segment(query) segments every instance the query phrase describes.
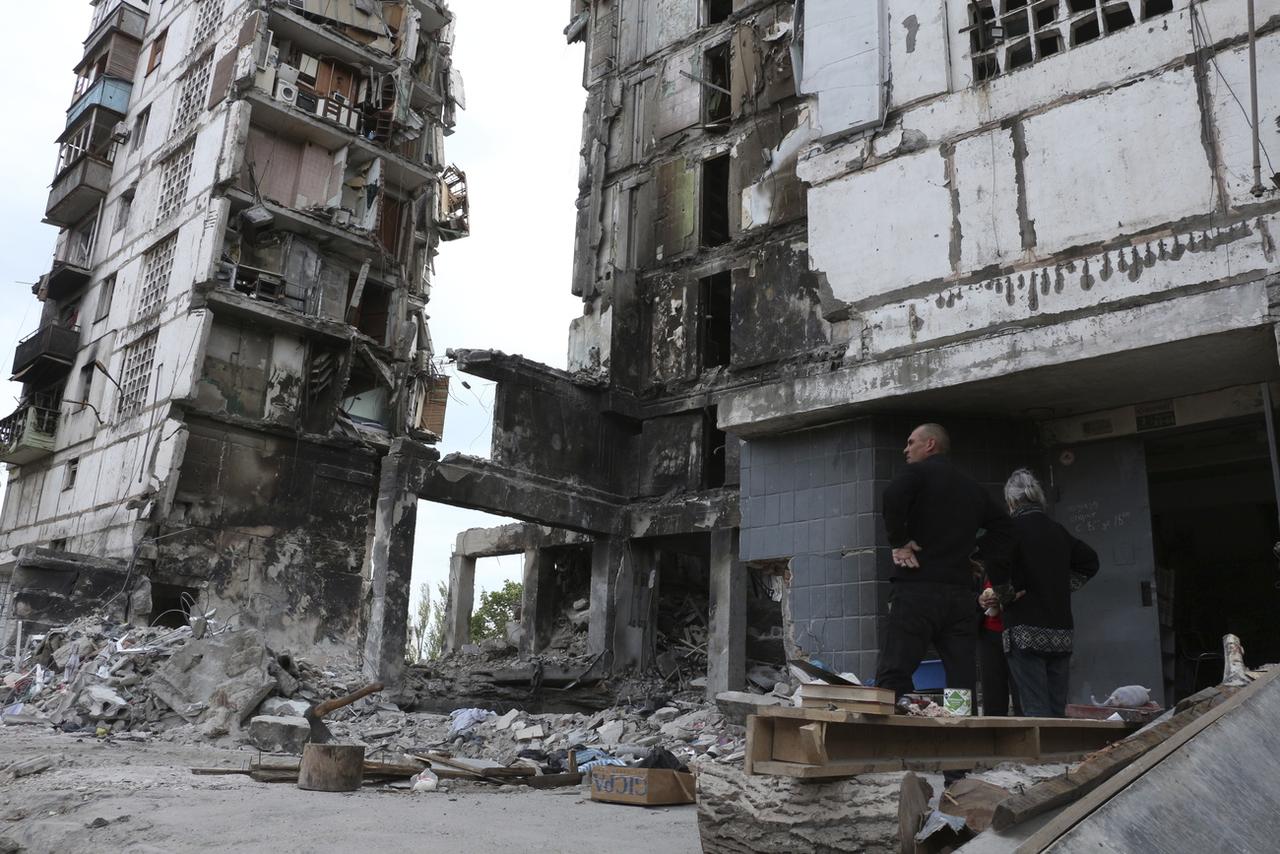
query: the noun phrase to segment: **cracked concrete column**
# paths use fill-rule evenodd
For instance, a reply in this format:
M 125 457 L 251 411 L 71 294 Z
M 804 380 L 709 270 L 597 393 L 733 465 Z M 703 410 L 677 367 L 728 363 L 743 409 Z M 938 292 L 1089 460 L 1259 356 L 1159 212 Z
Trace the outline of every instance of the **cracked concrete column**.
M 474 603 L 474 594 L 476 557 L 455 553 L 450 559 L 448 595 L 446 606 L 444 647 L 446 652 L 458 652 L 464 644 L 471 643 L 470 620 Z
M 613 537 L 599 537 L 592 543 L 592 558 L 589 603 L 588 650 L 591 655 L 597 655 L 612 647 L 614 624 L 616 613 L 615 593 L 618 576 L 628 562 L 626 540 Z
M 632 539 L 623 543 L 625 558 L 621 563 L 621 571 L 616 578 L 613 641 L 613 666 L 615 670 L 635 667 L 644 668 L 653 662 L 653 636 L 658 594 L 658 581 L 655 551 L 641 541 Z
M 398 682 L 403 672 L 407 637 L 413 551 L 418 497 L 411 484 L 419 482 L 422 464 L 433 459 L 434 450 L 403 439 L 395 439 L 390 452 L 382 459 L 375 517 L 375 528 L 369 563 L 369 613 L 364 646 L 364 669 L 369 677 L 391 684 Z
M 720 692 L 742 689 L 745 683 L 746 604 L 747 581 L 745 577 L 746 569 L 739 561 L 739 531 L 727 528 L 712 531 L 710 538 L 710 576 L 707 696 L 711 700 Z
M 549 645 L 554 619 L 555 610 L 554 587 L 554 574 L 555 562 L 549 553 L 541 549 L 529 549 L 524 552 L 521 621 L 522 634 L 519 651 L 523 654 L 539 653 Z

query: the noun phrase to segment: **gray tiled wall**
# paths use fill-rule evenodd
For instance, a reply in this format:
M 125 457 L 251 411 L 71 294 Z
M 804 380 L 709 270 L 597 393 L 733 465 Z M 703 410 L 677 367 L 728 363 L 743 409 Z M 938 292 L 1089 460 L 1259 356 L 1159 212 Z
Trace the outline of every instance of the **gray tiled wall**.
M 788 589 L 791 635 L 798 648 L 835 669 L 852 671 L 862 678 L 874 677 L 888 602 L 892 564 L 880 514 L 882 492 L 904 463 L 901 453 L 907 435 L 918 419 L 893 416 L 870 416 L 826 427 L 743 442 L 741 454 L 741 559 L 791 557 L 792 578 Z M 968 421 L 948 424 L 956 444 L 956 463 L 995 490 L 1013 468 L 1037 462 L 1033 434 L 1027 426 L 1001 421 Z

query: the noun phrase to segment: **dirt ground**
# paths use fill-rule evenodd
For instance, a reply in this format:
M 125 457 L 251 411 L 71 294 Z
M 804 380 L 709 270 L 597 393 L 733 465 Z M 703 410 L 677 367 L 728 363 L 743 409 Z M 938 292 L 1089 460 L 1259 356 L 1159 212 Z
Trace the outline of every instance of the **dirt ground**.
M 192 766 L 244 767 L 251 752 L 167 743 L 117 743 L 23 727 L 1 727 L 0 765 L 47 755 L 55 760 L 52 768 L 33 775 L 0 782 L 0 853 L 15 850 L 34 852 L 150 852 L 269 851 L 275 854 L 329 850 L 488 852 L 505 849 L 523 852 L 576 852 L 589 848 L 610 852 L 700 852 L 694 807 L 644 808 L 591 802 L 584 786 L 545 791 L 451 781 L 449 791 L 417 794 L 374 787 L 350 794 L 307 792 L 288 784 L 258 783 L 243 775 L 195 776 Z

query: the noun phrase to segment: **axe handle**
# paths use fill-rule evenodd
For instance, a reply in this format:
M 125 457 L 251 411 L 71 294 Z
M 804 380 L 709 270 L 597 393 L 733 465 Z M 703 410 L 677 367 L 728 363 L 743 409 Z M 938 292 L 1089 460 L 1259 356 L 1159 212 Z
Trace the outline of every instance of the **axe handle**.
M 355 702 L 364 697 L 382 690 L 384 684 L 376 682 L 368 685 L 351 694 L 341 697 L 328 700 L 317 704 L 313 707 L 312 714 L 313 718 L 321 718 L 331 712 Z

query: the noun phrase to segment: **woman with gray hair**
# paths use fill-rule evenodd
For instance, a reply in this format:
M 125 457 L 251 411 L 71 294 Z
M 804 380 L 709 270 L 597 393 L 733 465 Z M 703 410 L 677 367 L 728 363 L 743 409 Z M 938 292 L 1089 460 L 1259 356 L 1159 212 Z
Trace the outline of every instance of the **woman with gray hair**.
M 1073 636 L 1070 594 L 1095 575 L 1100 567 L 1096 552 L 1047 515 L 1045 493 L 1036 477 L 1028 469 L 1019 469 L 1010 476 L 1003 491 L 1012 520 L 1017 550 L 1008 579 L 993 577 L 995 589 L 985 591 L 979 601 L 983 607 L 1002 604 L 1004 627 L 1003 641 L 1010 671 L 1025 715 L 1041 717 L 1064 717 L 1068 686 L 1068 672 Z

